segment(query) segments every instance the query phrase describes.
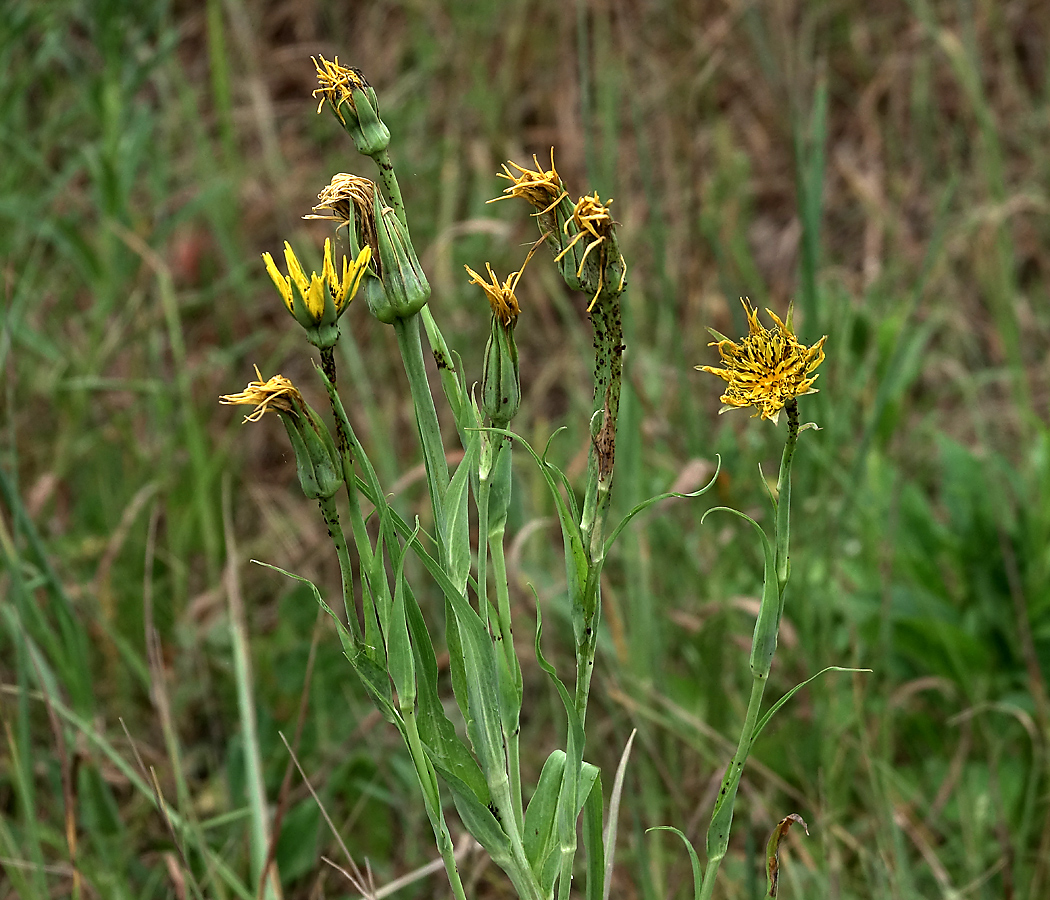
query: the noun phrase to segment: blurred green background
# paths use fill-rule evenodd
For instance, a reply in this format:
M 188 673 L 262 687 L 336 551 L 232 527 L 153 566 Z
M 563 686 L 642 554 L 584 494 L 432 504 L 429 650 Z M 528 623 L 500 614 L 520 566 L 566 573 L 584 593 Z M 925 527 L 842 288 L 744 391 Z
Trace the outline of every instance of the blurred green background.
M 723 459 L 717 488 L 701 499 L 662 504 L 622 536 L 605 571 L 603 635 L 591 708 L 588 759 L 613 767 L 632 728 L 639 730 L 627 780 L 613 893 L 622 898 L 690 897 L 689 863 L 679 844 L 646 828 L 674 823 L 701 845 L 712 802 L 747 702 L 747 652 L 761 581 L 761 551 L 735 518 L 699 519 L 706 507 L 728 503 L 770 524 L 758 466 L 774 474 L 784 431 L 740 412 L 716 418 L 721 382 L 691 367 L 715 361 L 706 327 L 742 334 L 741 294 L 782 313 L 793 299 L 801 340 L 829 336 L 817 394 L 801 401 L 806 431 L 796 458 L 793 574 L 771 697 L 830 664 L 871 667 L 872 675 L 829 675 L 797 695 L 758 741 L 742 786 L 721 897 L 758 897 L 762 847 L 773 825 L 791 811 L 805 817 L 782 851 L 783 898 L 1029 898 L 1049 895 L 1050 446 L 1048 442 L 1050 221 L 1050 7 L 1039 0 L 788 0 L 412 2 L 9 0 L 0 6 L 0 722 L 0 897 L 184 897 L 191 872 L 205 897 L 250 896 L 243 734 L 237 709 L 229 596 L 245 605 L 267 795 L 282 818 L 276 855 L 286 898 L 352 895 L 348 882 L 323 857 L 348 865 L 299 775 L 285 776 L 310 663 L 310 690 L 296 754 L 349 850 L 383 885 L 435 856 L 412 770 L 396 733 L 375 714 L 306 590 L 249 559 L 277 564 L 336 591 L 339 572 L 319 514 L 300 494 L 286 438 L 276 419 L 248 427 L 216 397 L 278 370 L 319 399 L 311 355 L 258 259 L 286 239 L 316 265 L 329 224 L 302 220 L 333 173 L 374 174 L 328 114 L 315 116 L 313 53 L 359 66 L 378 91 L 416 243 L 434 288 L 432 310 L 476 380 L 489 310 L 461 268 L 516 270 L 535 231 L 523 204 L 496 203 L 500 162 L 555 158 L 570 193 L 612 197 L 628 268 L 626 377 L 614 504 L 622 512 L 654 492 L 698 487 Z M 547 253 L 536 256 L 518 290 L 524 402 L 515 428 L 540 446 L 563 423 L 551 453 L 579 483 L 585 467 L 591 360 L 585 297 L 568 294 Z M 558 530 L 541 477 L 521 455 L 508 551 L 526 686 L 522 749 L 528 785 L 555 744 L 558 703 L 528 650 L 537 589 L 551 658 L 567 671 L 572 661 Z M 392 332 L 360 307 L 348 311 L 337 356 L 350 417 L 404 513 L 427 510 L 411 407 Z M 510 888 L 498 869 L 471 855 L 462 864 L 469 893 L 506 898 Z M 155 789 L 197 825 L 180 847 L 152 802 Z M 398 897 L 448 896 L 441 872 L 407 886 Z M 440 617 L 440 596 L 420 588 L 421 602 Z

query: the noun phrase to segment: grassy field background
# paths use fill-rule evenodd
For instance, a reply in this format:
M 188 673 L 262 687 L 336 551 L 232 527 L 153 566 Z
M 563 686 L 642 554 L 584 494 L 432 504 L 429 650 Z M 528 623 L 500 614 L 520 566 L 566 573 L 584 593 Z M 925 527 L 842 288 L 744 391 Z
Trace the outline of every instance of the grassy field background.
M 310 354 L 258 260 L 288 239 L 316 264 L 328 225 L 301 219 L 334 172 L 373 173 L 328 115 L 315 116 L 312 53 L 360 66 L 379 93 L 415 239 L 435 291 L 430 305 L 473 380 L 479 377 L 489 312 L 461 266 L 516 269 L 535 230 L 524 208 L 495 198 L 501 161 L 555 158 L 571 193 L 611 196 L 629 269 L 626 370 L 615 502 L 620 511 L 671 486 L 696 487 L 723 460 L 716 491 L 658 507 L 620 540 L 608 567 L 587 757 L 613 767 L 632 728 L 639 730 L 626 786 L 615 897 L 689 897 L 689 865 L 680 845 L 646 828 L 674 823 L 699 843 L 748 697 L 747 650 L 761 578 L 761 553 L 745 527 L 702 511 L 728 503 L 769 523 L 758 467 L 774 472 L 784 434 L 742 412 L 716 418 L 721 382 L 691 367 L 715 361 L 706 328 L 742 334 L 741 294 L 782 313 L 792 299 L 802 340 L 829 335 L 817 395 L 802 400 L 802 416 L 823 426 L 803 436 L 796 464 L 793 578 L 770 694 L 775 697 L 828 664 L 873 668 L 870 675 L 829 675 L 798 695 L 760 739 L 743 783 L 721 897 L 758 897 L 763 842 L 789 811 L 803 815 L 811 836 L 792 832 L 783 853 L 782 898 L 1045 898 L 1050 892 L 1050 432 L 1050 197 L 1050 7 L 1038 0 L 628 2 L 326 3 L 256 0 L 131 4 L 125 0 L 12 2 L 0 8 L 0 552 L 0 897 L 186 897 L 190 871 L 207 897 L 251 896 L 244 740 L 233 661 L 239 634 L 248 634 L 266 794 L 282 818 L 276 855 L 286 898 L 351 895 L 347 881 L 320 857 L 347 864 L 300 776 L 286 774 L 308 667 L 310 688 L 297 754 L 348 849 L 385 884 L 435 856 L 413 772 L 397 735 L 373 710 L 306 590 L 249 559 L 266 560 L 336 590 L 339 571 L 319 515 L 299 491 L 286 438 L 276 419 L 245 427 L 216 397 L 243 388 L 255 363 L 321 397 Z M 586 299 L 566 292 L 547 254 L 538 256 L 521 282 L 522 435 L 539 444 L 564 423 L 551 453 L 582 483 L 591 385 Z M 528 651 L 536 588 L 554 661 L 571 666 L 560 539 L 541 477 L 519 459 L 509 555 L 527 695 L 521 740 L 528 784 L 553 746 L 558 701 Z M 393 333 L 360 307 L 348 311 L 338 354 L 350 416 L 405 513 L 426 513 L 411 407 Z M 476 896 L 510 896 L 501 872 L 472 855 L 462 868 Z M 152 799 L 157 790 L 195 825 L 182 857 Z M 441 872 L 406 887 L 398 897 L 448 896 Z M 440 596 L 421 589 L 423 607 L 440 616 Z

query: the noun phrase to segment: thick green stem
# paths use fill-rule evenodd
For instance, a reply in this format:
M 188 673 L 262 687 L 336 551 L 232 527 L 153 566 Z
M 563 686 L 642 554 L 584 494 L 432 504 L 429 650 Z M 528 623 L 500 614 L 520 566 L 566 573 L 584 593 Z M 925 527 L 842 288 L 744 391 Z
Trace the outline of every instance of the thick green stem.
M 708 900 L 712 896 L 718 869 L 727 851 L 736 795 L 744 766 L 749 754 L 759 716 L 767 678 L 756 676 L 753 680 L 751 693 L 744 723 L 736 751 L 724 777 L 707 837 L 708 865 L 704 875 L 699 900 Z
M 581 519 L 581 529 L 589 560 L 590 577 L 583 598 L 574 598 L 574 608 L 577 666 L 575 704 L 582 723 L 585 719 L 597 642 L 597 630 L 600 614 L 600 572 L 604 562 L 605 523 L 610 503 L 615 459 L 615 449 L 622 376 L 623 332 L 620 310 L 620 293 L 619 289 L 600 292 L 591 315 L 594 332 L 594 400 L 595 412 L 591 425 L 591 443 L 587 487 Z
M 388 150 L 384 149 L 372 157 L 379 171 L 379 178 L 385 196 L 398 219 L 407 229 L 407 220 L 401 193 L 392 162 Z
M 394 326 L 407 377 L 409 382 L 422 445 L 430 495 L 435 519 L 435 532 L 441 549 L 440 560 L 448 565 L 447 550 L 448 545 L 444 501 L 449 482 L 448 468 L 437 415 L 426 372 L 419 330 L 419 314 L 406 319 L 396 319 Z

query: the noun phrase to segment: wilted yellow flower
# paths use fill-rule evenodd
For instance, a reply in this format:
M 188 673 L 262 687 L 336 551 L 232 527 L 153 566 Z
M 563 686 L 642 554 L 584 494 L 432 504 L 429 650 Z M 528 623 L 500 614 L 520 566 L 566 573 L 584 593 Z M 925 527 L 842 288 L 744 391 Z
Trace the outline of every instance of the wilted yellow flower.
M 601 246 L 611 234 L 614 223 L 609 213 L 609 207 L 601 202 L 597 190 L 594 195 L 581 197 L 574 206 L 572 217 L 565 222 L 564 229 L 567 235 L 571 227 L 575 226 L 577 233 L 554 259 L 557 263 L 581 240 L 590 238 L 578 265 L 576 275 L 581 278 L 587 257 L 593 249 Z M 599 281 L 597 290 L 588 307 L 588 312 L 594 304 L 603 286 L 605 265 L 599 265 Z M 622 291 L 626 276 L 626 264 L 621 254 L 622 269 L 618 289 Z M 608 203 L 614 202 L 610 199 Z
M 376 185 L 369 179 L 346 173 L 339 173 L 334 176 L 329 184 L 318 195 L 319 203 L 312 208 L 317 213 L 327 211 L 329 215 L 306 215 L 303 219 L 320 219 L 338 221 L 340 226 L 347 225 L 351 218 L 366 225 L 371 220 L 371 234 L 376 233 L 372 214 Z M 369 245 L 375 246 L 374 241 L 368 241 Z
M 754 415 L 778 423 L 780 412 L 788 402 L 800 396 L 817 392 L 813 385 L 818 375 L 812 374 L 825 358 L 823 347 L 826 335 L 810 347 L 800 344 L 792 330 L 790 309 L 786 325 L 771 309 L 766 311 L 775 324 L 768 330 L 759 324 L 757 311 L 742 297 L 750 332 L 737 343 L 711 330 L 718 340 L 708 344 L 717 348 L 725 369 L 699 365 L 694 368 L 717 375 L 727 382 L 728 386 L 720 399 L 724 405 L 720 412 L 755 405 L 758 411 Z
M 287 276 L 281 274 L 269 252 L 261 254 L 267 271 L 282 297 L 289 311 L 306 327 L 323 323 L 327 319 L 334 321 L 344 310 L 356 293 L 371 258 L 371 248 L 367 246 L 362 249 L 356 260 L 351 263 L 344 255 L 340 274 L 332 261 L 331 239 L 325 239 L 322 273 L 318 275 L 315 271 L 308 277 L 287 240 L 284 253 L 288 272 Z M 325 287 L 327 286 L 334 310 L 327 310 Z M 297 290 L 303 309 L 297 309 L 296 297 L 293 292 L 293 283 Z
M 489 301 L 492 313 L 505 327 L 515 323 L 520 313 L 520 308 L 514 292 L 525 267 L 545 238 L 541 238 L 530 250 L 521 268 L 510 275 L 501 286 L 490 264 L 485 262 L 491 283 L 487 283 L 478 273 L 465 264 L 464 267 L 471 276 L 470 284 L 476 284 L 482 287 Z
M 264 382 L 257 365 L 255 371 L 258 380 L 248 384 L 245 390 L 239 393 L 220 396 L 220 403 L 228 405 L 254 405 L 256 409 L 245 417 L 244 422 L 257 421 L 270 409 L 296 414 L 300 413 L 305 405 L 302 396 L 290 380 L 279 374 Z
M 330 102 L 337 116 L 346 124 L 340 108 L 343 103 L 349 103 L 352 109 L 356 109 L 352 95 L 353 90 L 364 90 L 368 85 L 359 69 L 340 66 L 337 56 L 333 61 L 326 60 L 322 55 L 317 58 L 311 57 L 314 62 L 320 87 L 312 92 L 314 97 L 320 97 L 317 113 L 321 112 L 325 102 Z
M 533 158 L 537 170 L 530 170 L 512 162 L 502 165 L 504 171 L 496 175 L 510 181 L 511 185 L 503 190 L 504 195 L 487 202 L 492 202 L 513 197 L 519 197 L 525 199 L 539 211 L 536 215 L 542 215 L 548 212 L 567 196 L 554 165 L 554 150 L 552 146 L 550 170 L 543 171 L 535 154 Z M 514 175 L 509 166 L 516 168 L 521 175 Z

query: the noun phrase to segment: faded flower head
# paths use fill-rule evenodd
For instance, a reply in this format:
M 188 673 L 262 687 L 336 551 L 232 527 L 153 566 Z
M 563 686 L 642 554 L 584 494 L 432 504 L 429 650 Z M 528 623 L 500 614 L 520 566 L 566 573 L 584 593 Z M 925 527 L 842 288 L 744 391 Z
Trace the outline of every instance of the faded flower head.
M 581 197 L 574 206 L 571 218 L 565 221 L 564 230 L 567 235 L 572 228 L 577 232 L 554 259 L 559 263 L 579 241 L 587 240 L 587 244 L 578 264 L 576 273 L 577 279 L 582 277 L 587 258 L 591 251 L 600 247 L 612 238 L 614 224 L 609 211 L 609 206 L 601 201 L 596 190 L 594 195 Z M 588 312 L 592 308 L 604 286 L 605 269 L 607 260 L 603 257 L 598 267 L 598 274 L 595 294 L 588 308 Z M 620 267 L 618 290 L 622 291 L 626 278 L 626 264 L 621 255 L 617 254 Z M 610 197 L 609 204 L 614 201 Z
M 269 410 L 298 414 L 305 407 L 302 395 L 289 379 L 279 374 L 264 382 L 257 366 L 255 366 L 257 381 L 250 382 L 243 392 L 220 396 L 220 403 L 227 405 L 251 405 L 257 407 L 245 417 L 244 422 L 257 421 Z
M 250 382 L 243 392 L 219 397 L 221 403 L 231 405 L 254 405 L 255 409 L 245 417 L 244 422 L 257 421 L 267 412 L 273 410 L 279 415 L 289 436 L 296 459 L 297 475 L 304 493 L 311 499 L 332 498 L 342 484 L 340 458 L 330 433 L 316 412 L 309 406 L 290 380 L 279 374 L 264 382 L 258 368 L 254 367 L 258 381 Z
M 375 193 L 375 184 L 369 179 L 346 173 L 340 173 L 333 176 L 331 181 L 318 195 L 319 203 L 313 207 L 315 213 L 327 212 L 327 215 L 320 214 L 303 216 L 304 219 L 320 219 L 340 222 L 339 228 L 352 221 L 371 214 Z
M 345 124 L 345 120 L 340 108 L 345 102 L 356 113 L 353 90 L 365 90 L 368 86 L 360 70 L 355 67 L 345 67 L 340 65 L 336 56 L 333 62 L 326 60 L 322 55 L 317 58 L 311 57 L 315 65 L 319 87 L 313 91 L 313 96 L 321 98 L 316 112 L 320 113 L 325 103 L 329 102 L 339 119 Z
M 520 313 L 520 308 L 514 292 L 524 270 L 544 238 L 542 238 L 533 245 L 520 269 L 512 273 L 501 285 L 490 264 L 486 262 L 490 283 L 485 281 L 483 277 L 466 265 L 463 266 L 471 277 L 470 284 L 476 284 L 482 287 L 490 304 L 493 316 L 506 328 L 514 325 Z
M 817 392 L 813 385 L 818 376 L 813 373 L 825 358 L 823 347 L 826 335 L 809 348 L 800 343 L 793 332 L 790 309 L 786 323 L 770 310 L 765 310 L 775 324 L 769 330 L 760 324 L 757 311 L 746 299 L 741 298 L 749 324 L 749 334 L 735 342 L 712 330 L 717 340 L 708 345 L 716 346 L 725 368 L 698 365 L 694 368 L 717 375 L 729 384 L 720 399 L 724 405 L 720 412 L 751 406 L 757 407 L 756 416 L 778 422 L 780 412 L 787 403 L 803 395 Z
M 539 211 L 536 215 L 542 215 L 548 212 L 568 195 L 554 166 L 554 150 L 552 146 L 550 169 L 545 171 L 538 162 L 537 156 L 533 157 L 536 170 L 530 170 L 512 162 L 503 165 L 503 172 L 496 175 L 511 181 L 510 186 L 504 189 L 503 195 L 487 202 L 494 202 L 512 197 L 519 197 L 525 199 Z M 516 169 L 520 174 L 513 174 L 510 167 Z
M 486 266 L 491 283 L 487 283 L 482 276 L 466 265 L 463 266 L 471 277 L 470 284 L 476 284 L 482 287 L 489 301 L 493 316 L 500 320 L 505 325 L 511 325 L 516 321 L 520 313 L 520 308 L 514 293 L 515 288 L 521 272 L 512 273 L 502 285 L 493 271 L 490 263 L 486 262 Z

